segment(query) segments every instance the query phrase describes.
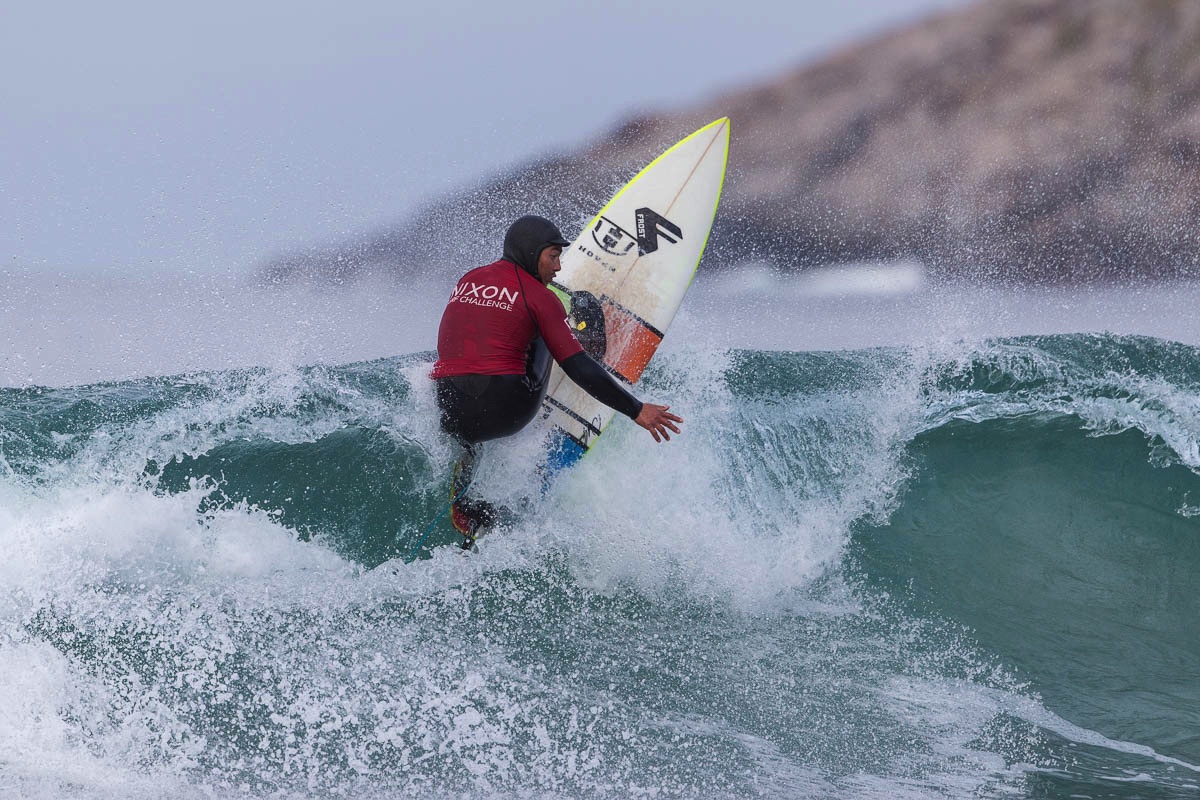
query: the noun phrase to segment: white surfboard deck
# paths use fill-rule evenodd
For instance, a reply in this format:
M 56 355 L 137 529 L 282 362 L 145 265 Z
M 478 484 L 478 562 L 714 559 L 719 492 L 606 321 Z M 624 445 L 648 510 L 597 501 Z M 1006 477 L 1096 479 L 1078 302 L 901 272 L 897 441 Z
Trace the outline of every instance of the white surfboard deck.
M 725 177 L 730 129 L 728 118 L 722 117 L 675 144 L 635 176 L 606 204 L 561 256 L 562 268 L 551 287 L 563 300 L 580 341 L 622 384 L 634 386 L 664 337 L 693 278 L 708 239 Z M 548 470 L 554 473 L 578 461 L 594 444 L 616 412 L 584 393 L 555 363 L 549 381 L 542 413 L 553 426 Z M 591 295 L 572 300 L 572 292 Z M 602 324 L 594 301 L 602 312 Z

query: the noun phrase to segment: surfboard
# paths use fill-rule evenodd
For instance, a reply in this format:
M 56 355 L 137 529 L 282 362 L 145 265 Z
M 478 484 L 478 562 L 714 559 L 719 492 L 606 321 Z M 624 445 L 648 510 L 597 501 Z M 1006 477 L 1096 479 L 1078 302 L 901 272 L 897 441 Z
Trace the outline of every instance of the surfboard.
M 630 387 L 636 385 L 664 338 L 694 276 L 707 243 L 722 190 L 727 163 L 730 127 L 729 118 L 721 118 L 692 133 L 664 152 L 620 189 L 562 254 L 560 271 L 550 288 L 562 299 L 570 322 L 584 348 L 618 380 Z M 552 425 L 546 470 L 548 477 L 576 463 L 591 449 L 616 413 L 583 391 L 555 364 L 550 375 L 541 415 Z

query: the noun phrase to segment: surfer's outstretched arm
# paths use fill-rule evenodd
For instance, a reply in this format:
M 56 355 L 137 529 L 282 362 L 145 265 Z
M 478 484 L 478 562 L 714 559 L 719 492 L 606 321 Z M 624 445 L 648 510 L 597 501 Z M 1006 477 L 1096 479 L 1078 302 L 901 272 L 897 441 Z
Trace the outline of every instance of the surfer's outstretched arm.
M 649 431 L 656 441 L 669 440 L 668 428 L 676 433 L 680 432 L 675 423 L 682 422 L 682 418 L 668 412 L 667 407 L 639 401 L 606 371 L 598 362 L 585 352 L 579 352 L 559 362 L 567 376 L 597 400 L 632 419 L 640 426 Z
M 580 352 L 562 360 L 560 364 L 568 377 L 593 397 L 613 409 L 635 420 L 641 412 L 643 404 L 615 380 L 601 365 L 585 352 Z

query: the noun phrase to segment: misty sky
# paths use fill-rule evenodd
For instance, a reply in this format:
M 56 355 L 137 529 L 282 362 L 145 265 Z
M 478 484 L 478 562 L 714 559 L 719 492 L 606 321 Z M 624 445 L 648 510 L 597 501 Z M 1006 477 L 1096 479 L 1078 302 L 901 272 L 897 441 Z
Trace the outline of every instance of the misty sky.
M 426 199 L 543 152 L 577 147 L 639 110 L 686 106 L 716 93 L 776 74 L 857 38 L 964 0 L 844 0 L 840 3 L 767 0 L 614 0 L 600 5 L 528 0 L 499 4 L 446 0 L 422 5 L 383 0 L 355 3 L 281 2 L 117 3 L 9 3 L 0 10 L 0 278 L 8 270 L 49 272 L 103 269 L 180 272 L 251 268 L 281 250 L 343 239 L 389 224 Z

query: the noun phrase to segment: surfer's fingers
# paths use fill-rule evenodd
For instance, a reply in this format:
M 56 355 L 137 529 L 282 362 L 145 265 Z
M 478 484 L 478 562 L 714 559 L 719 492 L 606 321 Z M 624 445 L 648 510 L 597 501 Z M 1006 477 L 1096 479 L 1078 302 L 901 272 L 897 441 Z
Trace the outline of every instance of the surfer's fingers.
M 668 405 L 657 406 L 659 419 L 664 421 L 684 422 L 683 418 L 669 411 L 670 406 Z
M 668 429 L 677 434 L 681 432 L 675 422 L 683 422 L 681 418 L 664 410 L 657 416 L 656 425 L 665 436 Z
M 648 404 L 656 410 L 656 415 L 661 419 L 670 419 L 676 421 L 681 422 L 684 420 L 677 415 L 669 411 L 670 407 L 669 405 L 660 405 Z

